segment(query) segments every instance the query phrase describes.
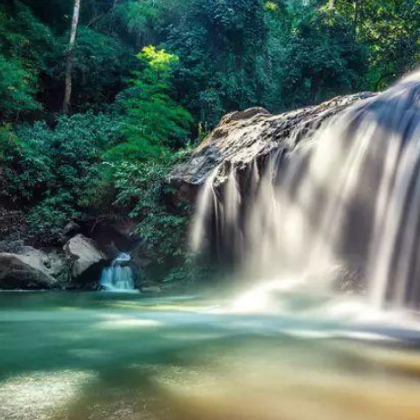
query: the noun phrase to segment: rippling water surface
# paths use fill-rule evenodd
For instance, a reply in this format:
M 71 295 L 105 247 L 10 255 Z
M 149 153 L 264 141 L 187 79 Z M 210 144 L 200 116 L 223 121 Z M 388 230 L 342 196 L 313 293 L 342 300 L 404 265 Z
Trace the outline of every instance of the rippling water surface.
M 291 312 L 273 313 L 243 313 L 228 301 L 216 301 L 188 297 L 149 299 L 136 295 L 117 295 L 101 293 L 0 293 L 0 420 L 220 420 L 252 419 L 259 420 L 420 420 L 420 335 L 415 328 L 404 327 L 397 323 L 387 325 L 382 322 L 350 323 L 347 314 L 341 317 L 313 309 L 311 302 L 297 299 L 295 304 L 307 308 L 294 317 Z

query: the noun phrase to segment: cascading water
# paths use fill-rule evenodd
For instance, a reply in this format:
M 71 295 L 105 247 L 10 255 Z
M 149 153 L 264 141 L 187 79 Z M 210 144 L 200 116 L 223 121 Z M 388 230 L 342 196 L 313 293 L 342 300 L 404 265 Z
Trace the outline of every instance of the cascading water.
M 103 269 L 101 278 L 100 283 L 103 288 L 108 291 L 121 292 L 134 291 L 135 287 L 133 273 L 132 268 L 125 264 L 131 260 L 130 254 L 122 253 L 115 258 L 110 266 Z
M 354 271 L 352 289 L 365 290 L 370 302 L 377 307 L 391 306 L 400 308 L 418 307 L 420 303 L 420 232 L 420 72 L 409 76 L 382 94 L 354 105 L 322 125 L 316 132 L 309 135 L 293 150 L 285 153 L 282 145 L 267 158 L 264 165 L 255 163 L 246 169 L 241 168 L 241 180 L 237 175 L 238 169 L 231 167 L 227 176 L 217 185 L 219 167 L 208 180 L 202 190 L 193 227 L 193 246 L 198 250 L 203 231 L 222 245 L 234 246 L 240 258 L 241 273 L 258 280 L 269 282 L 274 279 L 293 278 L 330 289 L 343 287 L 344 279 L 338 287 L 336 278 L 346 271 Z

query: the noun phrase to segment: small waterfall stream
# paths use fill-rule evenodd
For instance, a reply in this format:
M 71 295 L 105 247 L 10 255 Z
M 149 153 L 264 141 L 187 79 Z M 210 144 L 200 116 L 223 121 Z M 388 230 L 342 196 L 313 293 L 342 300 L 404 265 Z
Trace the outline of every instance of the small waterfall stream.
M 192 230 L 193 248 L 198 250 L 204 237 L 211 238 L 220 247 L 234 245 L 239 256 L 239 273 L 261 283 L 294 279 L 331 290 L 338 290 L 346 280 L 344 275 L 339 286 L 335 277 L 352 271 L 352 291 L 363 290 L 371 304 L 377 307 L 416 308 L 420 306 L 420 165 L 420 71 L 407 77 L 380 95 L 360 102 L 325 123 L 315 132 L 303 139 L 295 149 L 285 153 L 282 145 L 268 157 L 263 167 L 255 162 L 246 169 L 252 173 L 244 177 L 244 167 L 239 180 L 237 168 L 232 167 L 222 183 L 216 185 L 219 168 L 208 179 L 199 198 L 197 211 Z
M 103 269 L 100 284 L 106 291 L 121 292 L 134 291 L 135 287 L 133 273 L 132 268 L 125 264 L 131 260 L 130 255 L 125 253 L 121 253 L 113 260 L 111 266 L 107 267 Z

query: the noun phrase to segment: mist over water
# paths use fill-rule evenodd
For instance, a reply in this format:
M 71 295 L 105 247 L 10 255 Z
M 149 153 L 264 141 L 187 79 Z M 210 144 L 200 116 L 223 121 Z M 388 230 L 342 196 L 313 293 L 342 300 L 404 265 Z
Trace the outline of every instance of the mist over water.
M 265 165 L 255 163 L 246 168 L 230 167 L 228 178 L 218 182 L 219 167 L 208 180 L 199 199 L 197 212 L 192 231 L 193 249 L 198 250 L 207 237 L 217 249 L 234 247 L 238 277 L 252 279 L 257 285 L 277 281 L 280 289 L 282 282 L 292 280 L 301 286 L 303 281 L 310 291 L 317 288 L 327 293 L 344 291 L 365 295 L 369 304 L 375 308 L 417 309 L 420 302 L 419 260 L 420 184 L 420 73 L 416 72 L 404 79 L 381 95 L 361 101 L 328 121 L 301 140 L 296 148 L 290 151 L 282 144 L 267 157 Z M 297 136 L 299 128 L 291 136 Z
M 346 314 L 319 312 L 323 300 L 296 296 L 283 302 L 295 308 L 288 314 L 285 309 L 282 315 L 247 314 L 233 308 L 238 302 L 225 294 L 225 298 L 174 298 L 147 299 L 135 294 L 83 293 L 62 293 L 0 293 L 0 419 L 5 420 L 145 420 L 241 420 L 245 419 L 260 420 L 417 420 L 420 413 L 420 357 L 415 348 L 420 338 L 419 330 L 384 326 L 381 322 L 348 325 Z

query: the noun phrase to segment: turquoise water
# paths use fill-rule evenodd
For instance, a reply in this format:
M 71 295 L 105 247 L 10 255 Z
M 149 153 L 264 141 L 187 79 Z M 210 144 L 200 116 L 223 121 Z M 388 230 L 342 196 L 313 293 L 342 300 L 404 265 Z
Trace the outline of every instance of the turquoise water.
M 102 293 L 1 293 L 0 298 L 0 419 L 5 420 L 197 420 L 275 419 L 282 420 L 415 420 L 420 419 L 420 356 L 416 332 L 392 329 L 370 328 L 355 329 L 319 316 L 297 317 L 276 314 L 241 314 L 230 311 L 230 302 L 184 297 L 148 299 L 136 294 L 121 295 Z

